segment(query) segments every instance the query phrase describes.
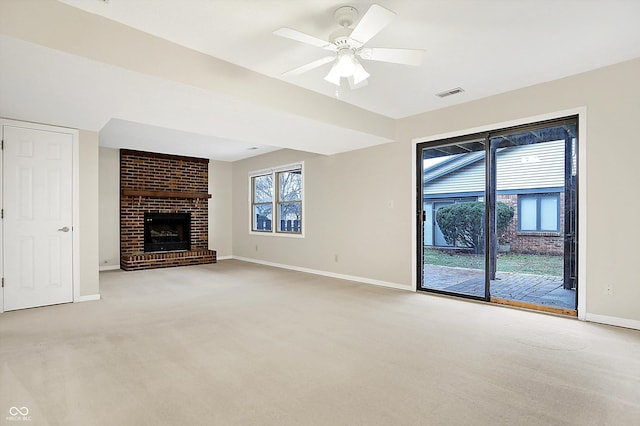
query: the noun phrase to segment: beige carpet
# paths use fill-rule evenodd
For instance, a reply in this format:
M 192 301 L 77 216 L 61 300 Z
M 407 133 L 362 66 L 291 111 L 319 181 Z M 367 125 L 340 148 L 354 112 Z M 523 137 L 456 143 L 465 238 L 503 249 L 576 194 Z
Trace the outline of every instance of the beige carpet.
M 635 425 L 640 423 L 640 332 L 512 309 L 382 288 L 229 260 L 219 264 L 135 272 L 112 271 L 100 274 L 102 301 L 63 305 L 7 313 L 0 315 L 0 422 L 15 425 L 354 425 Z M 18 423 L 10 414 L 11 407 L 28 407 L 30 423 Z

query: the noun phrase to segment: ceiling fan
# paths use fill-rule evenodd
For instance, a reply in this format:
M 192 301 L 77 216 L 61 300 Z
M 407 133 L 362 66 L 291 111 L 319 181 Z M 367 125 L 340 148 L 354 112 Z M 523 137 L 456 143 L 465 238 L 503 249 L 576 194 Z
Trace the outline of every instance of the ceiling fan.
M 392 11 L 373 3 L 355 27 L 351 28 L 358 15 L 358 10 L 351 6 L 344 6 L 337 9 L 333 15 L 340 27 L 330 34 L 328 41 L 323 40 L 290 28 L 281 28 L 273 32 L 274 34 L 333 52 L 333 54 L 285 72 L 282 76 L 295 76 L 332 62 L 334 63 L 324 80 L 340 86 L 342 76 L 347 78 L 352 89 L 365 85 L 370 74 L 363 67 L 359 59 L 417 66 L 421 64 L 424 50 L 418 49 L 410 49 L 363 47 L 366 43 L 384 28 L 396 14 Z

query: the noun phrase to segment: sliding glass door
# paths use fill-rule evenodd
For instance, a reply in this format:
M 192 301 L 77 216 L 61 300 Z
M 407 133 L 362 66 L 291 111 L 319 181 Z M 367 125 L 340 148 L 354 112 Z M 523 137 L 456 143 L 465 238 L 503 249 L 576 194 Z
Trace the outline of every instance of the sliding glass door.
M 482 239 L 485 227 L 483 201 L 485 197 L 485 139 L 471 139 L 430 148 L 424 148 L 421 152 L 422 181 L 424 188 L 422 202 L 422 216 L 423 240 L 421 258 L 423 262 L 423 288 L 481 298 L 485 296 L 485 248 Z M 461 230 L 457 221 L 463 216 L 476 218 L 472 223 L 474 229 Z M 443 175 L 451 178 L 442 179 Z
M 419 236 L 419 289 L 521 306 L 574 314 L 576 307 L 576 234 L 577 118 L 571 118 L 420 144 L 418 148 L 419 202 L 418 220 Z

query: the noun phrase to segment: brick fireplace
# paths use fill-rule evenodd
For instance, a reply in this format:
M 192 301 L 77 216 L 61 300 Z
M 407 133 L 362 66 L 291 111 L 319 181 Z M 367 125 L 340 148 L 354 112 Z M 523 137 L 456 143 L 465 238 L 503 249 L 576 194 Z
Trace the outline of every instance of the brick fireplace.
M 121 188 L 120 205 L 120 240 L 121 270 L 136 270 L 210 263 L 216 263 L 216 252 L 208 249 L 208 165 L 209 159 L 170 155 L 122 149 L 120 153 L 120 184 Z M 176 218 L 181 218 L 182 222 L 179 226 Z M 189 240 L 179 242 L 180 237 Z

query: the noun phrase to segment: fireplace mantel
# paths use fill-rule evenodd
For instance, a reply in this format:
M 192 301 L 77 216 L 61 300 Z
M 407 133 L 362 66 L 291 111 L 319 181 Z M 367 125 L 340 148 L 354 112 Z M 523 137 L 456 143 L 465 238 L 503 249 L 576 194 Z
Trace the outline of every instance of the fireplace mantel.
M 156 191 L 134 190 L 122 190 L 122 195 L 125 196 L 141 197 L 160 198 L 170 198 L 193 199 L 206 199 L 211 198 L 211 194 L 204 192 L 195 192 L 173 191 Z

